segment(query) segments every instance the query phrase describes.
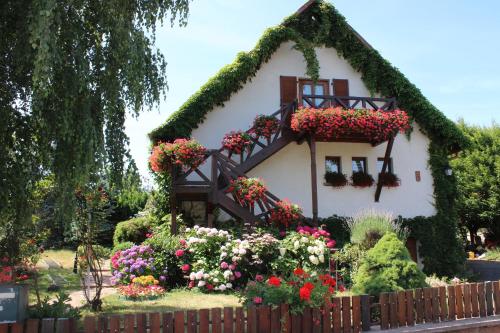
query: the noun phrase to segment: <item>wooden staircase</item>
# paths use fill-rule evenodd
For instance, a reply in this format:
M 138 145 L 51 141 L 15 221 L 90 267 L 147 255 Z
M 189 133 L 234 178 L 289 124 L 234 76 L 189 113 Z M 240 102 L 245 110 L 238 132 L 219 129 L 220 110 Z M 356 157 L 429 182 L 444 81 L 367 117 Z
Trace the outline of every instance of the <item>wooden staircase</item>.
M 205 161 L 200 167 L 184 172 L 176 172 L 173 181 L 173 190 L 177 200 L 188 199 L 196 196 L 205 198 L 211 206 L 218 206 L 232 216 L 241 219 L 245 223 L 255 224 L 254 223 L 267 220 L 271 210 L 280 199 L 269 192 L 265 192 L 265 198 L 256 202 L 253 206 L 242 206 L 234 196 L 227 192 L 230 182 L 240 177 L 247 177 L 246 173 L 273 155 L 295 139 L 289 126 L 291 116 L 296 107 L 295 102 L 284 106 L 272 114 L 279 122 L 278 129 L 269 140 L 252 137 L 252 142 L 249 148 L 241 154 L 235 155 L 223 148 L 207 151 Z

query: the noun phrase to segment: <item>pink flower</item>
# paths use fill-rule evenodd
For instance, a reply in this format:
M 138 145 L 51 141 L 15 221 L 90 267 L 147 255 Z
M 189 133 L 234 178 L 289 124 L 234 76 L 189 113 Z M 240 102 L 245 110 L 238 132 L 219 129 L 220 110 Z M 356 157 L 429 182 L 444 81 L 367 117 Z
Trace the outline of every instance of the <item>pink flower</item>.
M 258 274 L 255 276 L 255 280 L 259 282 L 261 282 L 265 279 L 264 278 L 262 275 Z
M 190 281 L 188 287 L 190 288 L 194 288 L 195 284 L 195 281 Z
M 221 268 L 223 269 L 227 269 L 229 266 L 227 262 L 222 262 L 220 265 Z
M 178 257 L 182 257 L 184 255 L 184 251 L 181 249 L 177 250 L 176 249 L 175 255 Z
M 234 274 L 236 278 L 241 278 L 241 274 L 242 276 L 241 272 L 237 271 L 234 273 Z
M 181 268 L 183 272 L 186 272 L 190 270 L 190 265 L 188 264 L 183 264 Z
M 230 270 L 235 270 L 236 268 L 237 267 L 233 264 L 229 265 L 229 267 Z
M 187 244 L 186 241 L 187 240 L 181 239 L 180 242 L 181 245 L 184 246 Z
M 336 243 L 335 240 L 332 240 L 328 241 L 326 245 L 328 248 L 332 248 L 335 247 Z
M 253 298 L 253 302 L 256 304 L 261 304 L 263 300 L 261 297 L 256 296 L 256 297 Z

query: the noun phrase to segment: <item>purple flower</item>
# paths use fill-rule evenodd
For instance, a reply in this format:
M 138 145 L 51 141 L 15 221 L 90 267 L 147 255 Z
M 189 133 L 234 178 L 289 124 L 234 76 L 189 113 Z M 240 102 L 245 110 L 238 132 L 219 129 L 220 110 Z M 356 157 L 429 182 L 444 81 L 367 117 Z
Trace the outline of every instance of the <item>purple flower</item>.
M 159 277 L 160 282 L 161 281 L 165 281 L 166 279 L 166 277 L 162 275 Z

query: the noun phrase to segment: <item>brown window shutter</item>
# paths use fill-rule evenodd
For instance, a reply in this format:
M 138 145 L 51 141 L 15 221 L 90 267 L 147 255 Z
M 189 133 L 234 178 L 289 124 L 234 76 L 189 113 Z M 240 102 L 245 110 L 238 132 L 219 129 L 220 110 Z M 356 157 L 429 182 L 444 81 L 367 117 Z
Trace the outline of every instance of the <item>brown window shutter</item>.
M 332 85 L 333 91 L 332 95 L 337 96 L 349 96 L 349 89 L 348 80 L 346 79 L 332 79 Z M 349 108 L 349 101 L 347 100 L 343 100 L 344 105 L 345 103 Z
M 288 104 L 294 102 L 297 98 L 297 81 L 296 77 L 290 76 L 280 76 L 280 103 L 281 105 Z

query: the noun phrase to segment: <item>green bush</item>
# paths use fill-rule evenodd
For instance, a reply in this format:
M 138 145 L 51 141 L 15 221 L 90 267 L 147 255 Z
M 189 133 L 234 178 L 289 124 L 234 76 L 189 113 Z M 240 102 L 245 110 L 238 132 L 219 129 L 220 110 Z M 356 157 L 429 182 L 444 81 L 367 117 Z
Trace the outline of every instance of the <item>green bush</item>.
M 113 238 L 113 242 L 114 246 L 124 242 L 131 242 L 135 244 L 139 244 L 143 242 L 147 237 L 146 236 L 152 229 L 156 224 L 155 220 L 148 216 L 140 216 L 142 217 L 137 217 L 118 223 L 115 230 Z
M 412 260 L 408 251 L 402 241 L 400 241 L 395 233 L 386 233 L 373 248 L 367 251 L 354 278 L 353 291 L 358 294 L 368 294 L 376 296 L 382 292 L 398 291 L 408 289 L 420 288 L 426 286 L 425 277 L 424 273 L 418 268 L 416 263 Z
M 132 242 L 123 242 L 115 245 L 111 251 L 111 255 L 112 255 L 118 251 L 122 251 L 130 248 L 134 245 L 136 245 Z
M 183 276 L 183 273 L 180 268 L 180 261 L 175 255 L 175 251 L 180 247 L 180 236 L 175 236 L 170 234 L 170 228 L 168 224 L 157 227 L 154 231 L 152 237 L 147 239 L 144 243 L 144 245 L 149 245 L 153 249 L 154 267 L 161 268 L 164 270 L 160 273 L 167 277 L 165 283 L 168 288 L 173 288 L 183 286 L 185 285 L 186 281 Z
M 40 304 L 34 306 L 29 309 L 29 317 L 32 318 L 42 319 L 45 318 L 80 318 L 80 310 L 66 303 L 72 299 L 64 291 L 60 291 L 56 296 L 56 300 L 51 300 L 49 296 L 47 296 L 42 300 Z
M 400 227 L 395 221 L 391 213 L 372 210 L 367 210 L 356 215 L 348 222 L 351 235 L 351 243 L 358 244 L 366 249 L 370 249 L 386 234 L 392 232 L 396 233 L 402 239 L 406 238 L 404 228 Z
M 341 277 L 344 284 L 349 289 L 352 285 L 352 280 L 359 268 L 362 258 L 366 255 L 366 250 L 359 245 L 355 244 L 348 243 L 341 249 L 333 254 L 334 259 L 336 264 L 336 269 L 338 273 Z

